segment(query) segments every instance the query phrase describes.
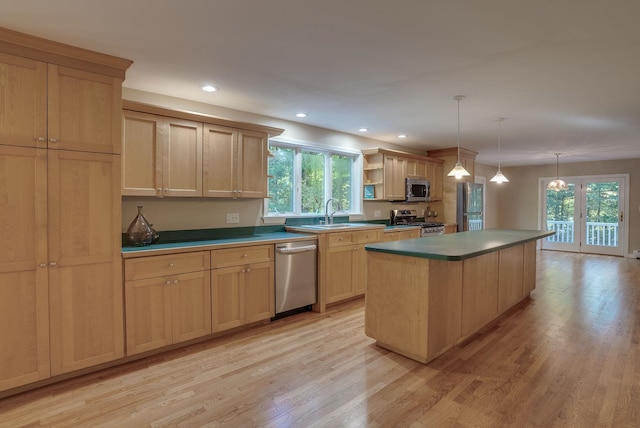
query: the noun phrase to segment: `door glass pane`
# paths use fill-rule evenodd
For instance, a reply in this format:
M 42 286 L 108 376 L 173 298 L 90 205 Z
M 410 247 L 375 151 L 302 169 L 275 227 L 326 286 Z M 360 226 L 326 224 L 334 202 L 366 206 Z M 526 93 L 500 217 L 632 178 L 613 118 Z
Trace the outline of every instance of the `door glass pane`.
M 609 182 L 587 182 L 586 187 L 586 216 L 585 245 L 591 245 L 617 247 L 618 243 L 619 193 L 619 184 L 616 180 Z
M 570 243 L 575 243 L 574 213 L 575 207 L 575 185 L 569 182 L 569 189 L 562 191 L 546 190 L 547 208 L 547 230 L 555 231 L 557 233 L 546 238 L 547 242 Z
M 290 148 L 276 147 L 271 147 L 270 150 L 273 156 L 269 158 L 268 170 L 269 168 L 268 192 L 270 199 L 268 205 L 268 212 L 273 214 L 286 213 L 290 213 L 294 211 L 294 149 Z
M 324 189 L 325 156 L 323 153 L 304 151 L 302 153 L 302 175 L 301 192 L 302 200 L 301 213 L 324 213 L 324 199 L 325 187 Z

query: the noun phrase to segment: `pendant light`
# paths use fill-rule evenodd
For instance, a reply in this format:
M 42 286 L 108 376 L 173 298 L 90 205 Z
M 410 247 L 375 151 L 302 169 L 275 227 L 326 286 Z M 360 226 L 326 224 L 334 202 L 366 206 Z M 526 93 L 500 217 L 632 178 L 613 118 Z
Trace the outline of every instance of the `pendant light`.
M 560 179 L 559 178 L 558 169 L 559 171 L 559 157 L 561 153 L 555 153 L 556 157 L 556 179 L 550 182 L 547 186 L 547 190 L 552 190 L 557 191 L 566 190 L 570 189 L 566 182 Z
M 460 161 L 460 101 L 466 97 L 463 95 L 458 95 L 453 98 L 458 102 L 458 115 L 457 138 L 457 162 L 455 166 L 448 174 L 448 176 L 453 176 L 457 179 L 459 179 L 466 176 L 470 176 L 470 174 L 462 165 Z
M 489 181 L 494 182 L 499 184 L 505 182 L 509 182 L 509 180 L 505 177 L 501 171 L 501 165 L 500 161 L 501 153 L 501 123 L 505 118 L 498 118 L 499 131 L 498 138 L 498 168 L 497 172 L 494 177 Z

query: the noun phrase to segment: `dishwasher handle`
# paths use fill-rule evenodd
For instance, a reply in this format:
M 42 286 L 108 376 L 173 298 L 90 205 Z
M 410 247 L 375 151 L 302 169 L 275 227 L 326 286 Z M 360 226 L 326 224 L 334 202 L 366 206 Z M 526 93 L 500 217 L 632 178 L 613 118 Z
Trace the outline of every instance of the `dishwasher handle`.
M 293 254 L 311 251 L 313 251 L 317 249 L 317 247 L 314 243 L 313 245 L 309 245 L 296 247 L 276 247 L 276 252 L 282 254 Z

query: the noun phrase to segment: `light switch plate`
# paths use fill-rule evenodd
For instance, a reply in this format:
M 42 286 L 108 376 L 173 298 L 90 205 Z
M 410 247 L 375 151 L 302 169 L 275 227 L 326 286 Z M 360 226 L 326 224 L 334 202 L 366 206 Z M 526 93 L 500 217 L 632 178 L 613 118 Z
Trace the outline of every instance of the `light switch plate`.
M 234 223 L 238 223 L 240 222 L 240 218 L 239 213 L 227 213 L 226 216 L 226 223 L 229 224 Z

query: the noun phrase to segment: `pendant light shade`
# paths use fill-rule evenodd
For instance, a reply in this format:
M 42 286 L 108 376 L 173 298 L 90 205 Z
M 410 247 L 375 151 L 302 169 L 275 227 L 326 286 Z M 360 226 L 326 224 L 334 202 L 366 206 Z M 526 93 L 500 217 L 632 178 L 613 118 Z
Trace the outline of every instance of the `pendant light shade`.
M 501 123 L 505 118 L 498 118 L 499 131 L 498 136 L 498 168 L 497 172 L 494 177 L 489 181 L 494 182 L 499 184 L 505 182 L 509 182 L 509 180 L 505 177 L 501 171 L 500 159 L 501 157 Z
M 560 179 L 559 178 L 559 173 L 558 175 L 559 167 L 559 159 L 560 153 L 555 153 L 556 157 L 556 179 L 550 182 L 547 186 L 547 190 L 560 191 L 566 190 L 570 189 L 566 182 Z
M 458 114 L 457 137 L 457 162 L 452 170 L 448 174 L 448 176 L 453 176 L 457 179 L 459 179 L 466 176 L 470 176 L 470 174 L 462 165 L 460 161 L 460 101 L 465 98 L 464 95 L 458 95 L 453 98 L 458 102 Z

